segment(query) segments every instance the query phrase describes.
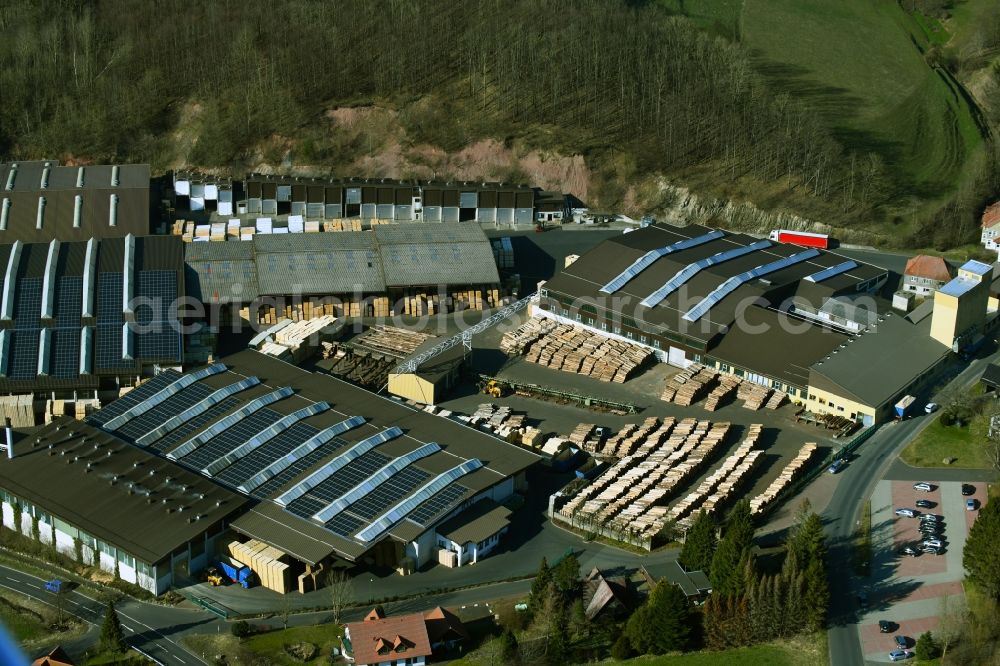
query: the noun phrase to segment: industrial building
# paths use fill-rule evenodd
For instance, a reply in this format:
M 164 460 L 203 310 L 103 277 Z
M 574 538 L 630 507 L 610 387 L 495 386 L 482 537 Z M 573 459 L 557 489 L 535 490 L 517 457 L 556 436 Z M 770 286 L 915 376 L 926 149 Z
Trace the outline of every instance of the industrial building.
M 250 173 L 237 183 L 227 178 L 179 171 L 173 178 L 178 210 L 215 212 L 220 216 L 299 216 L 312 220 L 337 220 L 354 219 L 366 222 L 457 222 L 474 221 L 507 226 L 515 224 L 531 224 L 535 221 L 536 197 L 543 197 L 546 220 L 563 219 L 562 196 L 554 203 L 551 195 L 524 185 L 493 182 L 402 180 L 386 178 L 359 178 L 329 179 Z
M 188 374 L 164 371 L 81 423 L 62 418 L 15 443 L 13 458 L 0 464 L 0 487 L 4 492 L 4 517 L 13 525 L 16 503 L 22 515 L 33 515 L 62 548 L 78 538 L 103 552 L 101 565 L 111 572 L 117 560 L 122 577 L 159 594 L 202 568 L 214 555 L 232 552 L 234 541 L 255 542 L 271 550 L 281 575 L 260 574 L 262 584 L 279 591 L 316 589 L 331 568 L 370 563 L 409 572 L 432 562 L 480 556 L 496 544 L 461 544 L 463 552 L 451 554 L 439 544 L 437 527 L 446 523 L 449 534 L 460 533 L 465 509 L 476 508 L 467 521 L 484 530 L 479 501 L 502 503 L 525 484 L 524 471 L 538 459 L 535 455 L 455 421 L 421 412 L 320 373 L 307 372 L 273 357 L 249 349 Z M 490 514 L 491 536 L 504 530 L 506 517 Z
M 395 313 L 428 314 L 464 308 L 481 309 L 501 302 L 500 280 L 491 245 L 478 225 L 439 224 L 435 225 L 382 225 L 366 231 L 308 234 L 256 235 L 250 241 L 185 243 L 188 293 L 206 304 L 222 306 L 230 317 L 237 316 L 255 323 L 276 323 L 282 316 L 297 320 L 332 314 L 342 316 L 388 316 Z
M 177 300 L 184 296 L 183 244 L 174 237 L 92 238 L 85 242 L 14 243 L 0 246 L 0 264 L 5 270 L 0 312 L 0 402 L 5 416 L 18 426 L 34 425 L 39 414 L 83 416 L 161 367 L 179 367 L 182 361 L 182 338 L 176 311 Z
M 107 238 L 148 235 L 150 231 L 150 165 L 119 165 L 63 166 L 54 160 L 13 162 L 0 164 L 0 182 L 3 188 L 0 198 L 0 242 L 38 243 L 52 240 L 69 241 L 83 241 L 92 238 Z
M 887 417 L 892 402 L 930 379 L 951 353 L 973 343 L 986 326 L 991 267 L 970 261 L 926 303 L 908 315 L 896 313 L 877 294 L 888 278 L 887 270 L 831 252 L 788 245 L 694 225 L 683 228 L 653 225 L 604 242 L 582 256 L 540 287 L 535 313 L 650 347 L 660 360 L 683 368 L 692 361 L 786 392 L 790 398 L 815 412 L 835 414 L 869 423 Z

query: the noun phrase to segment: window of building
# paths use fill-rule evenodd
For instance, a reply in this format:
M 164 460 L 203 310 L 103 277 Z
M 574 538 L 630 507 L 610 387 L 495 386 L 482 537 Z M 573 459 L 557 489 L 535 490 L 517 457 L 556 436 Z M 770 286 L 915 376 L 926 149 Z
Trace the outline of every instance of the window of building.
M 607 324 L 606 322 L 602 322 L 600 326 L 603 331 L 607 331 Z
M 614 327 L 613 328 L 613 332 L 618 335 L 621 335 L 621 328 L 620 326 L 616 326 Z
M 640 342 L 645 343 L 647 342 L 647 336 L 645 335 L 640 335 Z
M 845 411 L 843 406 L 838 406 L 837 409 L 842 412 Z
M 593 326 L 595 323 L 595 322 L 594 318 L 590 317 L 587 318 L 587 323 L 589 326 Z
M 816 400 L 816 396 L 813 394 L 809 394 L 808 397 L 809 400 Z
M 118 551 L 117 555 L 118 559 L 118 562 L 128 567 L 133 568 L 135 567 L 135 561 L 134 557 L 127 553 L 123 551 Z
M 579 312 L 575 314 L 575 320 L 579 322 L 582 321 L 582 317 L 580 313 Z
M 103 541 L 98 540 L 97 545 L 100 552 L 108 555 L 114 558 L 116 555 L 116 549 L 111 545 Z
M 660 349 L 661 347 L 661 343 L 659 339 L 654 339 L 652 344 L 655 348 Z
M 627 331 L 626 333 L 626 337 L 630 339 L 634 339 L 634 335 L 631 331 Z
M 197 557 L 201 555 L 205 552 L 205 547 L 204 540 L 200 538 L 196 538 L 190 542 L 191 557 Z

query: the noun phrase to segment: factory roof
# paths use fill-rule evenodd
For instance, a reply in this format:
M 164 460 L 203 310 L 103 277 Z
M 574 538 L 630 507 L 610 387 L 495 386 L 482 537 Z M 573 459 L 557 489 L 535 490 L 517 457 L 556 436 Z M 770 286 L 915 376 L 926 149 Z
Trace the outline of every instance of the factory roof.
M 614 311 L 644 322 L 652 332 L 677 332 L 706 342 L 724 331 L 735 319 L 741 303 L 761 301 L 775 307 L 798 292 L 817 304 L 834 294 L 862 292 L 877 285 L 887 275 L 885 270 L 828 252 L 775 243 L 740 234 L 733 234 L 696 225 L 677 227 L 654 224 L 606 241 L 590 250 L 547 282 L 546 289 L 595 308 Z
M 67 241 L 119 237 L 129 234 L 144 235 L 149 233 L 149 194 L 150 170 L 148 165 L 60 166 L 56 160 L 0 163 L 0 241 L 44 242 L 55 239 Z
M 163 236 L 94 239 L 90 241 L 0 245 L 0 270 L 3 274 L 3 297 L 0 301 L 0 391 L 52 390 L 97 387 L 101 375 L 136 374 L 143 363 L 179 364 L 182 359 L 181 336 L 177 323 L 176 300 L 184 295 L 182 243 L 179 238 Z
M 953 297 L 959 297 L 972 290 L 980 284 L 978 280 L 962 277 L 956 277 L 938 289 L 938 292 Z
M 850 342 L 851 338 L 845 334 L 791 317 L 787 314 L 759 307 L 748 307 L 720 342 L 708 354 L 723 361 L 782 381 L 802 389 L 808 385 L 810 366 Z
M 950 269 L 947 263 L 942 257 L 926 255 L 918 255 L 908 259 L 904 271 L 904 275 L 914 277 L 926 278 L 940 282 L 948 282 L 952 277 Z
M 471 507 L 442 523 L 435 529 L 438 534 L 458 544 L 464 544 L 469 542 L 478 543 L 496 534 L 509 525 L 510 510 L 490 499 L 485 499 L 477 502 Z
M 839 348 L 814 364 L 810 370 L 810 384 L 822 388 L 829 383 L 839 388 L 840 392 L 863 404 L 878 407 L 895 400 L 916 379 L 933 367 L 950 352 L 949 348 L 930 337 L 932 303 L 928 302 L 907 316 L 889 312 L 884 313 L 872 328 L 851 339 L 845 347 Z
M 291 234 L 258 234 L 250 241 L 202 242 L 186 244 L 186 257 L 191 295 L 205 302 L 250 302 L 260 295 L 380 293 L 394 287 L 414 286 L 496 284 L 499 278 L 490 243 L 476 224 L 402 224 L 378 226 L 368 231 Z M 231 287 L 235 282 L 241 285 L 237 291 Z
M 156 457 L 88 424 L 62 417 L 15 442 L 15 457 L 0 464 L 0 487 L 93 536 L 123 549 L 149 564 L 154 564 L 242 507 L 248 499 L 172 462 Z
M 459 423 L 415 410 L 320 373 L 308 372 L 269 356 L 249 350 L 224 358 L 221 363 L 186 375 L 164 372 L 91 417 L 91 423 L 258 500 L 253 509 L 233 522 L 234 529 L 315 564 L 331 553 L 354 560 L 387 535 L 406 542 L 425 531 L 479 493 L 522 471 L 538 459 L 535 455 Z
M 969 260 L 961 266 L 959 270 L 969 272 L 981 276 L 983 276 L 991 274 L 993 269 L 992 265 L 987 263 L 974 260 Z

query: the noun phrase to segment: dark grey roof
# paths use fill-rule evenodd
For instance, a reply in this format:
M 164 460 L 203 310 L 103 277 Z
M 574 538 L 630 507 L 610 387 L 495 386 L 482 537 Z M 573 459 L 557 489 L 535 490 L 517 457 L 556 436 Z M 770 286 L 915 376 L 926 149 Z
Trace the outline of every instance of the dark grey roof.
M 716 347 L 708 351 L 709 355 L 729 363 L 782 381 L 800 388 L 808 386 L 810 366 L 826 356 L 850 339 L 848 335 L 792 318 L 785 314 L 758 307 L 749 307 Z
M 206 531 L 218 532 L 218 523 L 238 510 L 247 502 L 246 498 L 176 464 L 154 456 L 87 424 L 64 417 L 15 442 L 15 458 L 0 465 L 0 487 L 97 538 L 116 545 L 151 565 Z
M 914 323 L 899 314 L 886 312 L 873 328 L 851 339 L 844 348 L 840 348 L 812 366 L 810 370 L 810 385 L 815 384 L 821 388 L 828 383 L 838 387 L 842 393 L 860 403 L 878 408 L 898 398 L 916 380 L 950 353 L 950 348 L 930 337 L 932 317 L 926 316 Z
M 802 252 L 803 248 L 773 242 L 767 247 L 701 270 L 659 304 L 651 308 L 640 305 L 641 301 L 660 288 L 687 266 L 722 252 L 746 247 L 760 240 L 743 234 L 727 233 L 722 237 L 696 246 L 671 253 L 655 261 L 610 297 L 599 290 L 648 252 L 687 239 L 706 235 L 711 229 L 696 225 L 677 227 L 655 224 L 605 241 L 586 253 L 547 282 L 545 288 L 552 294 L 562 294 L 574 300 L 645 322 L 653 332 L 678 332 L 707 342 L 723 331 L 736 319 L 741 304 L 762 300 L 775 308 L 793 296 L 806 277 L 847 261 L 846 257 L 822 251 L 815 257 L 747 282 L 719 301 L 697 322 L 689 323 L 682 318 L 685 313 L 730 278 L 760 266 Z M 855 293 L 858 286 L 887 274 L 885 270 L 857 261 L 857 267 L 834 277 L 802 288 L 809 301 L 818 304 L 823 298 L 843 293 Z
M 510 510 L 488 498 L 479 501 L 455 516 L 440 524 L 435 530 L 438 534 L 458 544 L 464 544 L 470 542 L 478 543 L 485 540 L 494 535 L 509 525 Z
M 138 440 L 151 451 L 175 454 L 180 464 L 197 471 L 235 451 L 252 436 L 277 423 L 278 419 L 325 401 L 331 407 L 280 429 L 280 435 L 241 453 L 213 471 L 216 482 L 233 487 L 242 486 L 268 466 L 326 428 L 358 415 L 365 419 L 315 451 L 313 456 L 296 458 L 302 466 L 246 490 L 260 501 L 255 510 L 235 520 L 234 528 L 313 563 L 334 552 L 345 558 L 357 558 L 374 544 L 351 537 L 377 516 L 412 494 L 423 484 L 467 461 L 477 459 L 483 466 L 454 480 L 455 492 L 431 517 L 440 521 L 464 502 L 525 469 L 539 459 L 534 454 L 456 422 L 414 409 L 320 373 L 309 372 L 270 356 L 247 350 L 222 359 L 225 369 L 197 380 L 153 408 L 124 420 L 118 416 L 133 403 L 151 405 L 150 397 L 178 377 L 153 378 L 162 385 L 139 386 L 133 399 L 128 396 L 92 416 L 91 421 L 109 429 L 122 438 L 138 438 L 149 432 L 159 433 L 148 441 Z M 272 500 L 352 446 L 391 427 L 400 427 L 403 435 L 375 445 L 374 468 L 348 474 L 350 487 L 390 460 L 397 459 L 433 442 L 441 448 L 411 462 L 407 468 L 417 480 L 386 500 L 381 485 L 369 491 L 378 503 L 365 514 L 367 522 L 342 535 L 273 504 Z M 281 389 L 291 389 L 291 393 L 259 410 L 236 417 L 237 421 L 200 447 L 182 454 L 175 451 L 181 444 L 255 400 Z M 164 431 L 162 423 L 219 390 L 250 378 L 260 383 L 231 395 L 218 406 L 194 415 Z M 418 524 L 405 518 L 387 526 L 376 538 L 412 539 L 433 526 L 433 522 Z M 355 513 L 353 502 L 345 511 Z
M 67 241 L 119 237 L 129 234 L 144 235 L 149 234 L 149 196 L 150 170 L 148 165 L 107 165 L 76 167 L 59 166 L 57 160 L 0 164 L 0 202 L 10 201 L 6 231 L 0 228 L 0 242 L 46 242 L 52 239 Z M 116 226 L 110 226 L 111 196 L 117 197 Z M 36 224 L 40 197 L 45 201 L 42 228 L 38 229 Z M 80 225 L 74 227 L 76 196 L 80 196 Z M 112 185 L 112 169 L 117 169 L 118 185 Z M 42 188 L 42 178 L 49 163 L 46 186 Z M 82 186 L 76 186 L 82 169 Z M 10 190 L 4 189 L 9 181 L 12 185 Z M 8 180 L 13 171 L 13 180 Z
M 990 363 L 984 370 L 981 379 L 983 383 L 994 388 L 1000 388 L 1000 366 L 995 363 Z
M 351 294 L 381 293 L 393 287 L 439 285 L 478 285 L 499 283 L 499 277 L 489 241 L 477 224 L 403 224 L 377 226 L 373 231 L 294 234 L 258 234 L 250 241 L 204 242 L 187 244 L 186 256 L 191 284 L 190 293 L 204 302 L 253 301 L 257 296 Z M 237 281 L 244 286 L 237 294 L 231 287 Z

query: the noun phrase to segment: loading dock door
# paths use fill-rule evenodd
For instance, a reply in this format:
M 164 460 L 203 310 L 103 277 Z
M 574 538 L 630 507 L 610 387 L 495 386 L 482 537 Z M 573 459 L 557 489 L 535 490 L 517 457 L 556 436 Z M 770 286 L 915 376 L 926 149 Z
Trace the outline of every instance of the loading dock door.
M 688 362 L 684 350 L 670 346 L 668 353 L 668 364 L 684 369 L 688 366 Z

